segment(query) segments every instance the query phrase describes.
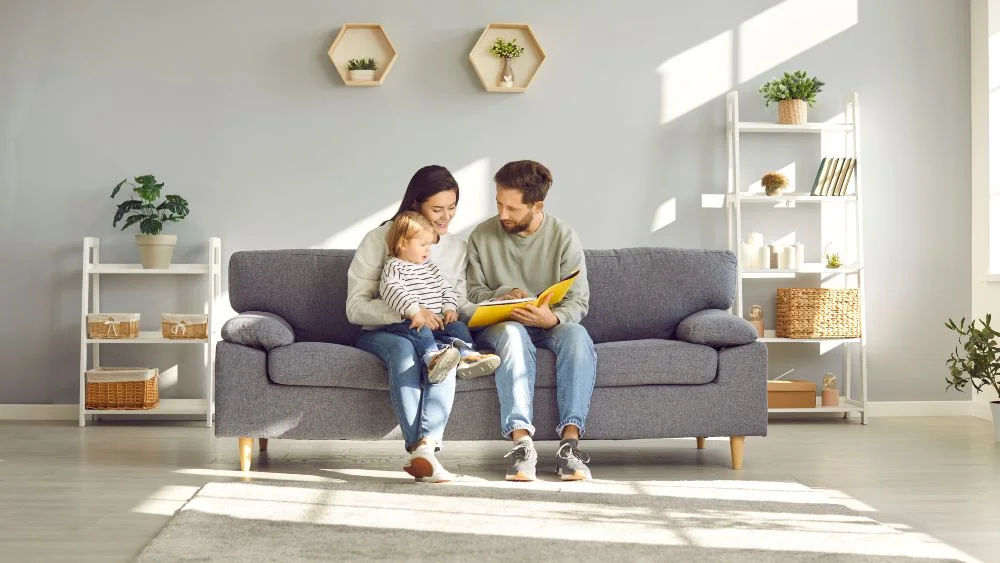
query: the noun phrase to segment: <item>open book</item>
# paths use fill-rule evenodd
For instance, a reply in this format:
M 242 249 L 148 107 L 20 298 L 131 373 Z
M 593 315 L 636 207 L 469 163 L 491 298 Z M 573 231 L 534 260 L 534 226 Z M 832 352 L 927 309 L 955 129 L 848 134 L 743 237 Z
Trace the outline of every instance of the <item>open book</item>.
M 554 305 L 563 299 L 576 278 L 581 273 L 578 268 L 566 277 L 542 291 L 539 296 L 499 301 L 490 301 L 479 303 L 468 323 L 469 328 L 483 327 L 509 320 L 510 314 L 514 309 L 531 305 L 538 306 L 546 296 L 551 295 L 549 305 Z

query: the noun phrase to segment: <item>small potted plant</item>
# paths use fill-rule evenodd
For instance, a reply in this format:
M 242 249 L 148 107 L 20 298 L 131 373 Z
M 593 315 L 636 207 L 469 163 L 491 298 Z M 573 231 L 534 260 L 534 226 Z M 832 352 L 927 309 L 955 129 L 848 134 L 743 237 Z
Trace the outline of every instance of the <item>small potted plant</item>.
M 761 180 L 761 183 L 765 189 L 766 196 L 776 196 L 781 195 L 783 191 L 788 185 L 788 178 L 783 174 L 779 172 L 769 172 L 764 175 Z
M 525 48 L 517 45 L 517 39 L 513 38 L 508 41 L 502 37 L 498 37 L 490 47 L 488 52 L 503 59 L 503 66 L 500 76 L 499 85 L 502 87 L 513 87 L 514 79 L 512 64 L 513 59 L 521 56 L 524 52 Z
M 134 177 L 135 184 L 126 179 L 116 185 L 112 191 L 111 198 L 115 198 L 124 185 L 132 189 L 132 197 L 119 204 L 113 220 L 113 227 L 117 227 L 119 222 L 123 221 L 121 231 L 137 223 L 141 233 L 135 237 L 143 268 L 164 269 L 169 268 L 177 238 L 176 235 L 160 235 L 164 223 L 180 221 L 189 214 L 188 201 L 177 195 L 160 196 L 164 183 L 158 183 L 153 175 Z
M 352 81 L 373 81 L 375 72 L 378 67 L 375 58 L 353 58 L 348 61 L 348 70 Z
M 766 108 L 772 103 L 778 103 L 778 124 L 802 124 L 807 122 L 807 106 L 812 107 L 819 92 L 824 84 L 815 77 L 809 77 L 805 71 L 800 70 L 792 73 L 785 72 L 782 77 L 764 83 L 757 92 L 764 98 Z
M 957 325 L 951 318 L 944 325 L 959 334 L 959 344 L 946 362 L 950 373 L 946 377 L 947 389 L 954 388 L 961 392 L 965 390 L 967 385 L 971 384 L 977 393 L 991 387 L 1000 396 L 1000 347 L 997 343 L 997 338 L 1000 334 L 991 327 L 991 314 L 986 314 L 984 320 L 973 320 L 966 326 L 964 316 Z M 995 432 L 995 440 L 1000 443 L 1000 400 L 995 400 L 990 403 Z M 966 338 L 964 343 L 962 337 Z

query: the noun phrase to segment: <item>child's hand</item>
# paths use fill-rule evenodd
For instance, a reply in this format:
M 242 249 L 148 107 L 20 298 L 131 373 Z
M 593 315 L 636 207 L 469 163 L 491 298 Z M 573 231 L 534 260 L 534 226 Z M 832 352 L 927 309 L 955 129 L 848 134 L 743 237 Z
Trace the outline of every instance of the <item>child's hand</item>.
M 443 329 L 443 324 L 441 318 L 426 308 L 421 307 L 419 311 L 411 318 L 410 329 L 418 329 L 424 326 L 426 326 L 433 331 Z
M 455 310 L 445 310 L 444 313 L 444 323 L 445 325 L 458 321 L 458 315 Z

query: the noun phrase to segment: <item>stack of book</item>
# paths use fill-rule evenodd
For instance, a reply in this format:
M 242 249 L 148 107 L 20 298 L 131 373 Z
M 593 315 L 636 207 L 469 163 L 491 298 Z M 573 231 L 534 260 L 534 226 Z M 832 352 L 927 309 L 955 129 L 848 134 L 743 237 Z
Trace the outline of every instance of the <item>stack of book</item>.
M 842 196 L 848 194 L 848 187 L 856 167 L 857 159 L 849 157 L 826 157 L 821 160 L 810 195 L 819 196 Z

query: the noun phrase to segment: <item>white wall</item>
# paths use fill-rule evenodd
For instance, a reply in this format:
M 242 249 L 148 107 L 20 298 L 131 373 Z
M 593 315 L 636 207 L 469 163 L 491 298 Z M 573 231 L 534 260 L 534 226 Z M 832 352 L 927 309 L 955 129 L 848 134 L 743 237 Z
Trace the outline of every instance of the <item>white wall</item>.
M 942 321 L 970 311 L 969 193 L 956 187 L 969 185 L 969 3 L 928 0 L 734 0 L 607 3 L 592 1 L 423 2 L 299 0 L 295 2 L 208 0 L 200 2 L 0 0 L 0 283 L 4 289 L 0 310 L 0 403 L 69 403 L 77 401 L 80 243 L 87 234 L 103 237 L 106 260 L 134 261 L 130 235 L 111 230 L 110 187 L 126 176 L 154 173 L 191 202 L 192 216 L 173 231 L 181 236 L 178 260 L 200 260 L 208 235 L 223 236 L 225 256 L 238 249 L 353 245 L 370 220 L 384 217 L 417 167 L 438 162 L 458 171 L 463 190 L 458 219 L 464 230 L 492 211 L 491 173 L 506 160 L 531 157 L 550 165 L 556 177 L 548 208 L 576 226 L 587 248 L 649 245 L 725 248 L 724 210 L 702 207 L 702 195 L 725 191 L 724 94 L 738 87 L 746 119 L 772 120 L 755 94 L 758 85 L 784 70 L 806 69 L 828 83 L 810 116 L 823 120 L 838 114 L 848 93 L 859 91 L 864 107 L 871 401 L 965 399 L 943 391 L 944 360 L 952 344 Z M 521 95 L 486 94 L 468 64 L 468 53 L 483 26 L 490 21 L 530 22 L 549 56 L 530 91 Z M 351 20 L 382 22 L 401 54 L 384 86 L 368 89 L 344 88 L 325 54 L 339 26 Z M 120 285 L 104 288 L 122 296 L 104 306 L 139 310 L 148 317 L 186 303 L 170 299 L 176 284 L 160 281 L 132 290 Z M 795 364 L 798 375 L 819 379 L 830 361 L 800 350 L 772 355 L 775 366 Z M 803 177 L 816 165 L 817 152 L 777 144 L 758 155 L 786 163 L 790 153 Z M 194 396 L 201 383 L 166 384 L 163 396 Z M 119 362 L 150 362 L 149 356 L 118 358 Z M 161 368 L 175 358 L 155 356 Z M 200 361 L 194 351 L 181 364 Z

